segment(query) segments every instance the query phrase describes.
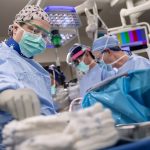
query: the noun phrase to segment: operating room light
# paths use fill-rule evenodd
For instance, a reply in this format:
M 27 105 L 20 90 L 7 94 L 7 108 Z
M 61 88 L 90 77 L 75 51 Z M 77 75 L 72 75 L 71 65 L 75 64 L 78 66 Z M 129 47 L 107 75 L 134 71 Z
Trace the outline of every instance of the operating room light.
M 52 31 L 53 30 L 59 30 L 60 35 L 62 39 L 61 40 L 61 45 L 65 45 L 66 44 L 72 40 L 76 37 L 77 37 L 77 29 L 81 26 L 81 22 L 79 17 L 77 13 L 76 12 L 75 8 L 70 6 L 46 6 L 44 9 L 48 14 L 51 21 L 50 22 Z M 48 45 L 48 48 L 52 48 L 55 47 L 52 42 Z
M 48 14 L 50 18 L 51 22 L 51 26 L 55 28 L 55 27 L 62 28 L 79 28 L 81 24 L 78 14 L 76 12 L 75 8 L 70 6 L 46 6 L 44 9 Z

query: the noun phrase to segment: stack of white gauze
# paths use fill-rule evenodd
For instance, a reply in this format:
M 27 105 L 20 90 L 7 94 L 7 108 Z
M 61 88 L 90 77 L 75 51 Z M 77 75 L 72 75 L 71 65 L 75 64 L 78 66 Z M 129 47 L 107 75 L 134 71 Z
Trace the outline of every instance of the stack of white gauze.
M 89 150 L 99 149 L 103 148 L 108 147 L 116 143 L 119 137 L 114 125 L 114 120 L 112 119 L 111 112 L 107 109 L 103 110 L 102 105 L 96 103 L 95 105 L 86 109 L 75 112 L 67 112 L 58 114 L 58 115 L 46 117 L 42 116 L 36 117 L 31 118 L 20 121 L 14 121 L 7 125 L 5 127 L 3 131 L 3 139 L 4 139 L 3 143 L 7 146 L 7 150 L 46 150 L 62 150 L 66 149 L 73 150 L 82 150 L 80 149 Z

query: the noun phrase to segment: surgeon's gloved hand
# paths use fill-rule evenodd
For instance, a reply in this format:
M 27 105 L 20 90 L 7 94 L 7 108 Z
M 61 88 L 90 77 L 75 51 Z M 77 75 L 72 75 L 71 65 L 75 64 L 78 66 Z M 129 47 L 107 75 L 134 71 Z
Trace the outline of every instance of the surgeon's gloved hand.
M 23 89 L 11 90 L 7 90 L 3 91 L 0 95 L 0 110 L 2 110 L 11 113 L 14 118 L 18 120 L 21 120 L 29 117 L 34 116 L 40 115 L 40 104 L 39 100 L 37 96 L 34 92 L 34 91 L 30 89 L 25 88 Z

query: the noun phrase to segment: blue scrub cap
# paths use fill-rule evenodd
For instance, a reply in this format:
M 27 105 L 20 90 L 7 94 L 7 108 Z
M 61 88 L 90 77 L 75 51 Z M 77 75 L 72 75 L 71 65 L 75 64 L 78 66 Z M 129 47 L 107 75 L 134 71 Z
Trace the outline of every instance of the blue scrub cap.
M 112 48 L 118 46 L 120 46 L 119 42 L 116 36 L 104 35 L 106 36 L 101 37 L 97 39 L 93 42 L 92 51 L 92 52 L 97 51 L 103 52 L 106 48 Z

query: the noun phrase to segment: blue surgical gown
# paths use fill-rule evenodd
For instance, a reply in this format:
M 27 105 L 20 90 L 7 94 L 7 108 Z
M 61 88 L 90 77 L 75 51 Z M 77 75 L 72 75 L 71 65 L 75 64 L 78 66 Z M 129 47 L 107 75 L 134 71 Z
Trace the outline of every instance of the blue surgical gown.
M 99 65 L 98 64 L 87 72 L 80 80 L 79 82 L 80 84 L 80 93 L 81 97 L 84 97 L 86 93 L 87 90 L 96 84 L 109 77 L 114 76 L 117 74 L 120 74 L 128 72 L 135 70 L 148 69 L 150 68 L 150 61 L 147 59 L 143 57 L 133 54 L 133 55 L 129 57 L 128 61 L 122 66 L 118 69 L 112 69 L 112 71 L 104 69 Z
M 80 87 L 80 96 L 83 97 L 84 97 L 88 89 L 89 89 L 103 80 L 111 76 L 116 74 L 116 71 L 114 70 L 110 71 L 106 71 L 108 70 L 102 68 L 99 64 L 97 64 L 92 68 L 84 75 L 82 77 L 79 81 Z
M 133 55 L 129 57 L 128 61 L 122 66 L 118 69 L 118 73 L 123 73 L 135 70 L 148 69 L 150 68 L 150 61 L 147 59 L 143 57 L 133 54 Z
M 52 98 L 50 91 L 50 84 L 51 86 L 49 74 L 41 65 L 37 63 L 32 59 L 30 59 L 20 56 L 20 54 L 11 47 L 9 47 L 3 42 L 1 43 L 0 44 L 0 90 L 1 92 L 8 89 L 31 88 L 29 89 L 31 89 L 36 93 L 40 101 L 41 105 L 41 114 L 46 115 L 48 115 L 55 114 L 55 110 L 53 105 Z M 0 111 L 0 131 L 6 123 L 7 123 L 14 118 L 7 112 Z
M 150 61 L 147 59 L 143 57 L 133 54 L 133 55 L 129 57 L 128 61 L 122 66 L 119 68 L 116 74 L 120 74 L 128 72 L 131 72 L 137 70 L 150 69 Z M 114 90 L 110 92 L 111 95 L 111 97 L 113 92 L 113 97 L 118 96 L 118 89 L 117 91 L 118 86 L 117 84 L 113 85 L 114 84 L 110 84 L 108 87 L 108 89 L 104 87 L 104 90 L 100 92 L 102 92 L 102 93 L 97 93 L 91 92 L 92 95 L 93 93 L 93 97 L 96 97 L 98 102 L 99 100 L 100 102 L 100 97 L 102 97 L 102 94 L 103 92 L 103 96 L 106 97 L 106 98 L 105 98 L 101 100 L 105 100 L 107 98 L 107 96 L 106 96 L 109 91 L 107 90 L 109 89 L 110 90 Z M 138 89 L 138 85 L 139 86 L 142 88 L 140 85 L 141 84 L 137 85 L 139 84 L 137 83 L 138 84 L 133 86 L 133 90 L 135 86 L 136 86 L 135 91 L 136 92 L 132 92 L 132 96 L 137 97 L 137 99 L 144 90 L 140 92 L 140 95 L 136 90 Z M 110 106 L 107 108 L 109 108 L 113 111 L 116 112 L 113 110 L 115 110 L 114 108 L 118 106 L 119 103 L 114 104 L 114 102 L 112 102 L 108 101 L 110 102 Z M 120 88 L 121 86 L 125 87 L 126 83 L 124 82 L 120 82 L 120 83 Z M 95 103 L 94 99 L 90 99 L 88 100 L 92 103 Z M 135 108 L 136 110 L 136 107 L 142 103 L 142 101 L 140 101 Z M 120 118 L 120 117 L 119 114 L 117 119 L 119 122 Z M 86 97 L 87 98 L 89 98 L 90 92 Z M 121 95 L 123 90 L 121 89 L 119 90 L 121 90 L 120 95 Z M 143 86 L 144 84 L 146 82 L 143 82 Z M 144 80 L 145 78 L 142 80 L 145 81 L 147 80 Z M 147 88 L 146 86 L 144 87 L 143 88 Z M 130 111 L 132 112 L 131 108 Z M 137 79 L 136 76 L 135 79 Z M 121 84 L 121 83 L 125 83 L 123 84 Z M 85 100 L 84 103 L 86 102 Z M 124 103 L 126 102 L 125 100 Z M 92 104 L 87 104 L 90 105 Z M 142 113 L 144 110 L 143 108 L 143 110 Z M 113 74 L 112 76 L 114 76 Z M 113 100 L 115 100 L 114 98 Z M 134 117 L 133 119 L 135 119 Z M 122 121 L 121 123 L 123 123 Z M 120 79 L 121 81 L 121 78 Z M 88 81 L 87 82 L 88 84 Z M 111 88 L 112 87 L 114 88 Z

